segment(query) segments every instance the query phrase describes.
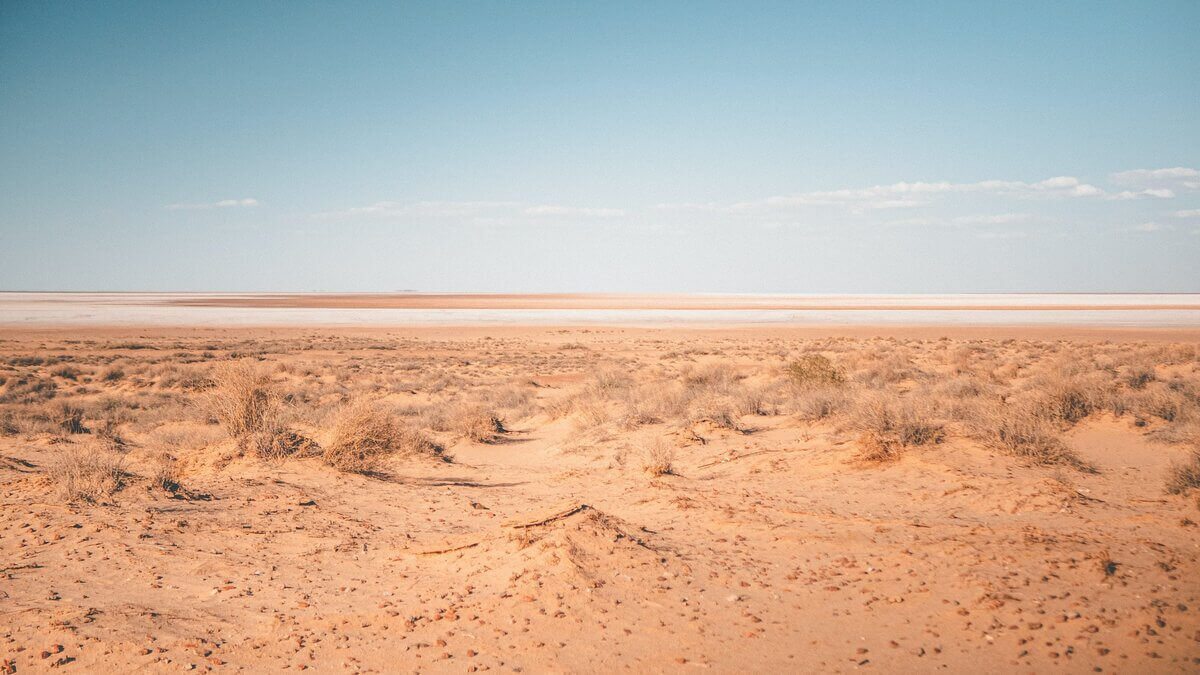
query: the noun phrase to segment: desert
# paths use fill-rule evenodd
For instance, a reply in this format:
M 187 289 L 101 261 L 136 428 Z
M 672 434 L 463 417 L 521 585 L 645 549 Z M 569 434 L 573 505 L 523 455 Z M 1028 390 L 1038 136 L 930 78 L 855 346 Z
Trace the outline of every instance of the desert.
M 606 672 L 935 670 L 1189 673 L 1200 663 L 1200 334 L 1178 329 L 731 326 L 151 327 L 7 326 L 0 335 L 0 464 L 3 640 L 0 651 L 19 673 L 70 667 L 92 670 L 348 670 L 358 672 Z
M 527 674 L 1200 673 L 1200 60 L 1198 0 L 1011 2 L 360 0 L 353 2 L 0 0 L 0 673 L 523 673 Z

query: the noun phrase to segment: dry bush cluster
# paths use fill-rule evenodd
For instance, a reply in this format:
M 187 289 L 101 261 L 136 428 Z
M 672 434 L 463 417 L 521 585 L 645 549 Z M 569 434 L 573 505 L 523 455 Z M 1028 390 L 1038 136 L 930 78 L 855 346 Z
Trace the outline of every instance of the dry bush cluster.
M 65 447 L 58 450 L 46 469 L 48 477 L 63 499 L 70 502 L 80 501 L 101 504 L 121 488 L 126 477 L 123 455 L 97 444 L 85 444 Z
M 1188 459 L 1173 466 L 1170 471 L 1167 484 L 1168 491 L 1172 494 L 1183 494 L 1193 490 L 1200 489 L 1200 445 L 1192 449 Z
M 1071 427 L 1103 415 L 1125 420 L 1159 441 L 1200 444 L 1200 349 L 1194 344 L 1093 343 L 1010 340 L 786 339 L 647 340 L 634 347 L 619 341 L 558 342 L 536 349 L 516 338 L 448 341 L 312 335 L 303 339 L 116 341 L 49 346 L 30 356 L 28 345 L 0 344 L 0 436 L 21 437 L 74 447 L 82 436 L 117 458 L 130 449 L 158 457 L 145 472 L 155 485 L 179 485 L 184 458 L 230 439 L 249 454 L 265 458 L 316 456 L 345 471 L 374 472 L 388 457 L 439 456 L 441 445 L 501 442 L 510 432 L 564 418 L 582 444 L 595 445 L 642 428 L 653 436 L 676 432 L 684 439 L 717 433 L 752 433 L 762 425 L 797 425 L 858 439 L 861 460 L 890 461 L 951 436 L 968 439 L 1031 464 L 1090 469 L 1062 440 Z M 1195 483 L 1196 461 L 1180 466 L 1168 480 L 1172 491 L 1187 491 Z M 647 472 L 673 465 L 673 453 L 645 450 Z M 72 489 L 78 495 L 104 492 Z
M 850 423 L 859 433 L 860 459 L 877 462 L 894 460 L 900 457 L 905 448 L 937 443 L 944 438 L 943 425 L 932 420 L 932 412 L 922 409 L 911 400 L 885 396 L 874 391 L 856 401 L 851 413 Z
M 333 427 L 331 441 L 323 448 L 322 459 L 331 466 L 342 471 L 358 473 L 369 473 L 377 471 L 382 460 L 395 455 L 405 456 L 420 455 L 438 456 L 442 454 L 442 448 L 377 405 L 363 403 L 349 407 L 339 415 Z

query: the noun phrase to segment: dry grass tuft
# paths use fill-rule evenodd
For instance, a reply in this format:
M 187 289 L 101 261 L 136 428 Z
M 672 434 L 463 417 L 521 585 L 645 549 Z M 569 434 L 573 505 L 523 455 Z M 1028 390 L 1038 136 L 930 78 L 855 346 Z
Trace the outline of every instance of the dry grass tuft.
M 792 383 L 798 387 L 806 389 L 835 386 L 841 385 L 845 380 L 845 376 L 842 370 L 838 368 L 826 357 L 820 354 L 806 354 L 788 365 L 786 369 L 787 374 Z
M 846 392 L 841 387 L 826 387 L 809 389 L 798 393 L 793 405 L 797 415 L 800 419 L 812 421 L 826 419 L 840 413 L 850 405 L 850 399 Z
M 661 438 L 657 438 L 645 448 L 645 454 L 642 469 L 652 477 L 657 477 L 676 474 L 673 467 L 675 455 L 674 449 L 669 446 Z
M 335 423 L 331 442 L 323 449 L 322 458 L 325 463 L 341 471 L 357 473 L 371 473 L 377 470 L 380 462 L 385 458 L 396 455 L 408 456 L 415 455 L 439 456 L 443 451 L 440 447 L 377 405 L 367 404 L 358 404 L 345 409 L 338 417 Z
M 1110 400 L 1111 396 L 1104 383 L 1097 378 L 1057 376 L 1044 379 L 1041 385 L 1040 396 L 1042 400 L 1039 404 L 1045 414 L 1071 424 L 1077 423 L 1089 415 L 1105 406 Z
M 251 363 L 243 361 L 216 369 L 213 378 L 214 386 L 207 396 L 208 409 L 230 435 L 237 439 L 240 447 L 266 459 L 278 459 L 302 452 L 314 450 L 315 446 L 312 441 L 287 429 L 283 421 L 283 400 L 267 372 Z
M 861 451 L 858 458 L 865 461 L 891 461 L 900 457 L 904 448 L 941 442 L 944 437 L 943 426 L 929 419 L 929 413 L 919 409 L 911 402 L 887 397 L 882 395 L 870 395 L 858 400 L 851 414 L 851 425 L 860 431 L 859 442 Z
M 212 414 L 233 437 L 240 438 L 259 432 L 274 431 L 281 427 L 280 420 L 282 408 L 282 400 L 268 373 L 247 362 L 237 362 L 215 370 L 213 379 L 215 386 L 208 396 L 208 406 Z
M 51 407 L 48 412 L 55 426 L 67 434 L 82 434 L 88 432 L 83 423 L 84 409 L 65 402 L 61 402 Z
M 1033 404 L 1012 404 L 989 408 L 978 413 L 972 421 L 976 432 L 984 441 L 1006 453 L 1038 465 L 1063 465 L 1090 472 L 1096 470 L 1064 444 L 1059 437 L 1055 421 L 1045 417 L 1044 410 Z
M 183 488 L 180 481 L 181 475 L 176 458 L 169 453 L 164 451 L 157 454 L 152 460 L 152 472 L 150 478 L 151 485 L 172 493 L 178 492 Z
M 453 417 L 452 424 L 452 429 L 474 442 L 483 443 L 495 443 L 498 439 L 499 435 L 507 432 L 502 419 L 493 411 L 481 406 L 468 406 L 458 410 Z
M 1172 494 L 1184 494 L 1193 490 L 1200 489 L 1200 446 L 1192 449 L 1188 459 L 1184 462 L 1172 466 L 1169 472 L 1167 482 L 1167 491 Z
M 94 444 L 78 445 L 61 448 L 47 467 L 47 474 L 63 499 L 70 502 L 81 501 L 91 503 L 101 503 L 120 489 L 123 485 L 126 474 L 123 469 L 124 459 L 122 455 Z
M 896 438 L 874 431 L 867 431 L 860 434 L 857 440 L 859 451 L 855 458 L 864 462 L 881 463 L 898 460 L 903 455 L 903 446 Z

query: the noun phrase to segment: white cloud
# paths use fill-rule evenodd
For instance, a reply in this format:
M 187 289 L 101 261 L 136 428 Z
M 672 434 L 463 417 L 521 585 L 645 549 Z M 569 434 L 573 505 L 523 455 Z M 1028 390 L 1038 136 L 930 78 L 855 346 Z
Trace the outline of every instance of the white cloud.
M 697 203 L 685 202 L 680 203 L 661 203 L 654 205 L 653 209 L 668 211 L 723 211 L 728 208 L 716 202 Z
M 328 220 L 339 220 L 351 218 L 392 219 L 441 219 L 464 220 L 481 225 L 507 224 L 523 218 L 556 217 L 591 218 L 616 218 L 626 216 L 626 210 L 614 208 L 573 207 L 550 204 L 531 205 L 517 201 L 423 201 L 415 202 L 379 201 L 369 205 L 328 212 L 315 213 L 311 217 Z
M 916 206 L 928 202 L 916 198 L 938 195 L 971 193 L 1007 196 L 1087 197 L 1103 195 L 1103 191 L 1095 186 L 1080 182 L 1078 178 L 1070 176 L 1057 176 L 1036 182 L 989 180 L 965 183 L 942 182 L 904 182 L 860 188 L 807 192 L 773 196 L 762 199 L 733 203 L 729 209 L 736 211 L 787 208 L 807 206 L 838 205 L 872 208 L 891 208 L 897 206 Z
M 978 215 L 963 216 L 954 218 L 952 222 L 958 225 L 993 224 L 1004 224 L 1021 222 L 1025 222 L 1031 219 L 1031 215 L 1026 213 L 1002 213 L 1000 214 Z
M 351 217 L 391 218 L 410 217 L 439 218 L 458 218 L 485 217 L 489 214 L 507 213 L 520 206 L 519 202 L 497 201 L 429 201 L 410 202 L 388 201 L 377 201 L 367 206 L 353 207 L 339 211 L 316 213 L 313 217 L 324 219 L 339 219 Z
M 538 205 L 525 208 L 524 213 L 531 216 L 547 216 L 611 218 L 623 216 L 627 214 L 624 209 L 608 208 L 570 207 L 555 205 Z
M 1147 198 L 1174 198 L 1175 194 L 1172 190 L 1163 188 L 1154 188 L 1137 191 L 1123 191 L 1106 195 L 1105 198 L 1111 200 L 1123 201 Z
M 184 203 L 168 204 L 164 208 L 172 210 L 208 209 L 215 208 L 244 207 L 254 207 L 258 205 L 257 199 L 251 198 L 243 198 L 239 199 L 224 199 L 208 203 Z
M 1132 185 L 1180 181 L 1187 183 L 1200 180 L 1200 170 L 1184 167 L 1175 167 L 1171 168 L 1151 169 L 1138 169 L 1112 173 L 1111 178 L 1114 183 Z
M 1189 209 L 1185 210 L 1178 210 L 1173 213 L 1174 217 L 1181 218 L 1187 218 L 1200 217 L 1200 209 Z
M 994 231 L 978 232 L 978 238 L 985 239 L 1022 239 L 1028 237 L 1027 233 L 1019 231 L 1002 231 L 998 232 Z

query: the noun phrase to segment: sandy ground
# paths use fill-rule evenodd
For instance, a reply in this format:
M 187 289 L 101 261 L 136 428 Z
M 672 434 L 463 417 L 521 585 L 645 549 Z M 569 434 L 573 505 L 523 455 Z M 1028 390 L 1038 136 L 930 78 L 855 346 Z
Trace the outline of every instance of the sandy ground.
M 1163 477 L 1188 447 L 1156 437 L 1168 423 L 1097 411 L 1062 431 L 1063 440 L 1097 471 L 1035 465 L 981 444 L 948 421 L 943 442 L 910 449 L 895 462 L 863 464 L 854 436 L 838 419 L 802 421 L 789 412 L 740 416 L 736 429 L 700 420 L 582 429 L 577 415 L 552 416 L 548 406 L 607 367 L 649 374 L 720 361 L 753 378 L 810 339 L 880 335 L 918 355 L 972 343 L 1000 351 L 1038 340 L 1069 356 L 1072 349 L 1131 350 L 1200 340 L 1196 332 L 1017 329 L 856 328 L 676 330 L 521 327 L 334 330 L 309 329 L 53 329 L 0 332 L 6 375 L 52 376 L 53 365 L 26 365 L 20 358 L 66 355 L 85 372 L 58 387 L 99 410 L 105 395 L 142 399 L 169 388 L 158 365 L 252 356 L 290 382 L 311 382 L 315 401 L 334 388 L 405 405 L 451 402 L 475 389 L 401 384 L 398 373 L 434 371 L 485 387 L 518 381 L 531 392 L 526 414 L 505 416 L 506 430 L 488 443 L 430 430 L 454 460 L 399 459 L 373 475 L 343 474 L 311 457 L 268 461 L 236 452 L 233 441 L 184 406 L 160 414 L 149 403 L 120 428 L 130 476 L 124 488 L 99 505 L 64 501 L 45 473 L 55 453 L 88 437 L 23 430 L 0 438 L 0 658 L 17 671 L 315 670 L 322 672 L 743 672 L 747 671 L 1196 672 L 1200 669 L 1200 517 L 1194 496 L 1166 494 Z M 177 441 L 182 489 L 171 494 L 144 481 L 165 428 L 201 439 Z M 640 466 L 640 448 L 653 436 L 674 449 L 673 474 L 650 476 Z M 320 441 L 323 421 L 315 415 L 296 425 Z M 1185 361 L 1159 370 L 1193 378 L 1198 367 Z M 107 381 L 104 366 L 123 368 L 122 380 Z M 183 388 L 168 405 L 201 396 Z

